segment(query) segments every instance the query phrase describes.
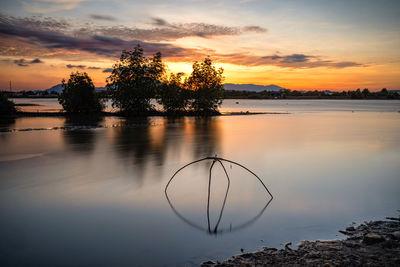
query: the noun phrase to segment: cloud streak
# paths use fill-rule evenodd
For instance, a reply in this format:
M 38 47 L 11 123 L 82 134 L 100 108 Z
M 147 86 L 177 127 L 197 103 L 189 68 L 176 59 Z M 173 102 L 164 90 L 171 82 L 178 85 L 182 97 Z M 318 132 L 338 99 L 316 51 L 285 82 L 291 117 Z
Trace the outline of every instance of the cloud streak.
M 116 18 L 112 16 L 107 15 L 95 14 L 91 14 L 89 17 L 96 20 L 114 21 L 116 21 Z
M 359 67 L 364 65 L 351 61 L 335 61 L 318 56 L 299 53 L 284 55 L 278 54 L 259 56 L 243 53 L 219 54 L 209 49 L 200 49 L 186 48 L 167 42 L 161 42 L 185 37 L 194 36 L 205 38 L 210 38 L 214 36 L 231 35 L 236 35 L 248 32 L 263 33 L 267 30 L 257 26 L 237 27 L 227 27 L 218 25 L 199 23 L 174 24 L 159 18 L 153 18 L 152 25 L 157 28 L 146 29 L 132 28 L 121 26 L 107 27 L 99 26 L 75 28 L 68 22 L 45 17 L 18 18 L 0 15 L 0 37 L 20 43 L 25 43 L 27 48 L 34 46 L 60 55 L 60 51 L 78 51 L 108 58 L 118 58 L 122 50 L 130 50 L 137 45 L 141 45 L 147 54 L 153 54 L 159 50 L 167 60 L 178 62 L 200 60 L 209 54 L 219 62 L 250 66 L 258 66 L 269 65 L 288 68 L 315 68 L 319 67 L 336 68 Z M 0 51 L 11 51 L 15 52 L 16 48 L 9 49 L 0 46 Z M 67 66 L 82 68 L 87 66 L 67 64 Z M 22 66 L 33 63 L 21 62 L 14 63 Z
M 66 67 L 71 69 L 72 68 L 76 68 L 83 69 L 87 67 L 84 65 L 77 65 L 67 64 Z
M 323 67 L 339 69 L 343 68 L 352 67 L 361 67 L 366 65 L 351 61 L 338 61 L 323 59 L 322 57 L 313 55 L 300 54 L 278 55 L 258 56 L 242 53 L 234 53 L 232 54 L 221 54 L 215 55 L 217 61 L 221 62 L 234 64 L 238 65 L 255 66 L 261 66 L 268 65 L 287 68 L 294 68 L 298 69 L 305 68 L 312 68 Z
M 17 59 L 13 61 L 14 63 L 15 64 L 19 66 L 25 67 L 30 65 L 33 64 L 43 63 L 43 61 L 38 58 L 31 60 L 26 60 L 22 58 L 23 59 Z

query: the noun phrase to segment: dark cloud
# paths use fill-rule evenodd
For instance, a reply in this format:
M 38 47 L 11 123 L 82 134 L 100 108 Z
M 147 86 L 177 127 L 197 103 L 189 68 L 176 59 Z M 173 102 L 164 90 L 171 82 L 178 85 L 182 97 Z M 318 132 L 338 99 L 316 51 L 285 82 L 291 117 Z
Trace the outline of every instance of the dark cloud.
M 22 59 L 15 60 L 13 61 L 16 65 L 25 67 L 30 65 L 33 64 L 43 63 L 43 61 L 38 58 L 31 60 L 26 60 L 22 58 Z
M 111 68 L 107 68 L 102 71 L 104 73 L 111 73 L 113 69 Z
M 150 24 L 157 26 L 167 26 L 171 25 L 165 20 L 160 18 L 153 17 L 152 19 L 152 23 Z
M 102 68 L 98 67 L 95 67 L 92 66 L 87 68 L 88 69 L 98 70 Z
M 13 26 L 18 26 L 33 29 L 52 30 L 56 31 L 65 30 L 73 26 L 64 19 L 56 19 L 49 17 L 38 16 L 24 17 L 19 17 L 7 16 L 0 13 L 0 23 L 3 24 Z
M 89 52 L 109 57 L 115 57 L 119 55 L 123 49 L 131 49 L 139 43 L 147 53 L 154 53 L 160 50 L 165 55 L 175 55 L 183 53 L 186 49 L 170 44 L 145 42 L 137 40 L 126 40 L 116 37 L 100 35 L 94 35 L 86 37 L 75 37 L 51 30 L 35 29 L 21 25 L 10 24 L 0 20 L 0 35 L 17 38 L 20 40 L 24 39 L 26 43 L 39 45 L 51 49 L 57 49 L 59 48 L 71 50 L 77 50 Z
M 66 67 L 69 68 L 76 68 L 83 69 L 87 66 L 83 65 L 77 65 L 67 64 Z
M 248 32 L 262 33 L 266 33 L 267 31 L 268 30 L 258 26 L 247 26 L 243 28 L 243 31 Z
M 274 55 L 270 56 L 266 56 L 262 57 L 263 59 L 272 60 L 276 60 L 280 62 L 281 63 L 289 63 L 287 64 L 303 62 L 308 62 L 310 58 L 313 58 L 314 56 L 307 55 L 301 54 L 292 54 L 290 55 L 284 56 Z
M 26 62 L 26 61 L 25 59 L 21 59 L 17 60 L 13 60 L 15 61 L 13 62 L 19 66 L 25 66 L 23 67 L 28 66 L 30 65 Z
M 93 14 L 92 13 L 89 17 L 93 19 L 99 20 L 112 21 L 116 21 L 116 18 L 108 15 Z
M 43 63 L 43 61 L 38 58 L 35 58 L 37 59 L 33 59 L 33 60 L 29 62 L 32 64 L 39 63 Z
M 215 55 L 216 59 L 221 62 L 250 66 L 256 66 L 269 65 L 281 67 L 296 68 L 315 68 L 319 67 L 336 68 L 338 69 L 341 68 L 363 66 L 365 65 L 356 62 L 348 61 L 340 61 L 324 60 L 318 56 L 301 54 L 279 55 L 273 55 L 260 57 L 243 53 L 232 53 L 234 54 Z

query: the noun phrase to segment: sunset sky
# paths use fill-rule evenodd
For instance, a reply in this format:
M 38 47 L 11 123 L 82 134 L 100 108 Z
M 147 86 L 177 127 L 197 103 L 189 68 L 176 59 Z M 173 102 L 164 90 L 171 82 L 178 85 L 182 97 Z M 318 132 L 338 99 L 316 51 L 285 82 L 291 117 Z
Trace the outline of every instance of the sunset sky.
M 86 71 L 92 78 L 96 86 L 104 86 L 110 69 L 124 49 L 132 49 L 138 42 L 149 55 L 160 50 L 170 71 L 190 73 L 192 62 L 210 55 L 216 65 L 224 68 L 225 83 L 250 83 L 264 85 L 274 84 L 291 89 L 311 90 L 318 89 L 343 90 L 362 88 L 377 90 L 385 87 L 389 89 L 400 89 L 400 0 L 218 0 L 159 0 L 139 1 L 117 0 L 1 0 L 0 5 L 0 89 L 7 89 L 11 79 L 14 90 L 46 89 L 61 82 L 62 77 L 67 79 L 72 70 Z

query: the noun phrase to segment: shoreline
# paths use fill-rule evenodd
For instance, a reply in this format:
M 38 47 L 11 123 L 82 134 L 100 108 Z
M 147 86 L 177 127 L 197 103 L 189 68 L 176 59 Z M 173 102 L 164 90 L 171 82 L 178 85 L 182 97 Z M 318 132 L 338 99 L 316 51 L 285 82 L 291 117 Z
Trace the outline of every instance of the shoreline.
M 290 248 L 292 242 L 286 243 L 285 248 L 281 249 L 265 247 L 261 250 L 253 252 L 236 255 L 220 263 L 211 261 L 203 262 L 200 266 L 283 266 L 287 265 L 294 266 L 362 266 L 366 265 L 371 266 L 400 266 L 400 218 L 386 217 L 387 220 L 382 220 L 365 222 L 356 226 L 350 226 L 343 230 L 338 231 L 347 236 L 346 239 L 329 240 L 323 241 L 318 240 L 314 241 L 303 241 L 299 243 L 297 249 Z
M 146 113 L 131 115 L 127 115 L 122 113 L 114 112 L 102 112 L 98 114 L 86 114 L 59 112 L 37 112 L 17 111 L 15 114 L 1 117 L 0 118 L 4 118 L 9 119 L 9 118 L 32 117 L 79 117 L 83 118 L 106 117 L 123 117 L 127 118 L 144 117 L 160 116 L 161 117 L 206 117 L 227 116 L 250 115 L 274 115 L 291 114 L 288 112 L 252 112 L 248 111 L 232 112 L 215 112 L 205 113 L 187 112 L 171 113 L 159 111 L 151 111 Z

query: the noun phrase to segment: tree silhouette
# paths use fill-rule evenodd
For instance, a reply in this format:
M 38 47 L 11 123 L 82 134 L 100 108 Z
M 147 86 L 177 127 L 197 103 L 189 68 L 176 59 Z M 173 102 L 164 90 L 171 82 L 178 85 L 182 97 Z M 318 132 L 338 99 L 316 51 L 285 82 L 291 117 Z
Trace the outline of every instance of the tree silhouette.
M 119 60 L 113 67 L 112 73 L 107 79 L 107 88 L 114 107 L 119 108 L 121 112 L 128 114 L 138 114 L 146 112 L 154 108 L 152 107 L 150 100 L 156 96 L 156 88 L 161 85 L 160 81 L 165 71 L 165 67 L 161 59 L 162 55 L 159 51 L 152 57 L 145 57 L 143 54 L 143 50 L 138 44 L 133 51 L 123 51 Z
M 222 100 L 224 93 L 223 83 L 224 78 L 222 75 L 224 70 L 221 68 L 217 70 L 212 64 L 212 61 L 210 57 L 206 57 L 202 63 L 196 62 L 193 65 L 193 70 L 191 74 L 185 82 L 185 87 L 193 92 L 193 100 L 191 106 L 194 110 L 198 112 L 202 112 L 217 111 L 217 108 L 222 104 Z
M 173 113 L 186 110 L 189 102 L 190 92 L 184 88 L 184 86 L 181 80 L 182 80 L 183 73 L 174 74 L 172 73 L 169 78 L 164 80 L 162 85 L 159 87 L 158 94 L 158 103 L 162 105 L 165 111 L 169 113 Z
M 79 72 L 72 72 L 69 79 L 67 84 L 63 78 L 62 83 L 63 90 L 58 99 L 59 103 L 62 105 L 64 110 L 69 113 L 97 113 L 101 112 L 104 106 L 100 98 L 95 94 L 95 88 L 91 79 L 86 72 L 81 73 Z
M 0 116 L 5 115 L 10 115 L 15 113 L 16 111 L 16 109 L 13 101 L 10 101 L 5 93 L 0 92 Z

